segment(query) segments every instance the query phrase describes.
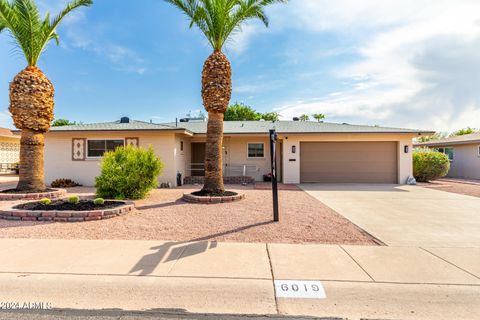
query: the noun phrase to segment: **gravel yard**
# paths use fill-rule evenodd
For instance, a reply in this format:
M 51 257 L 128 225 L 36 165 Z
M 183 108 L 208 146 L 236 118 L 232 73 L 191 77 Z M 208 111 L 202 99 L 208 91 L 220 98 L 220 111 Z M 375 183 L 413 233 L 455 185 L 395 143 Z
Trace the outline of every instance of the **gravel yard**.
M 441 180 L 434 181 L 430 183 L 419 183 L 418 185 L 422 187 L 428 188 L 454 193 L 472 196 L 476 197 L 480 197 L 480 184 L 470 184 L 444 180 L 440 179 Z
M 147 240 L 170 240 L 183 241 L 210 240 L 242 242 L 307 243 L 340 244 L 375 245 L 371 237 L 340 215 L 303 191 L 294 188 L 279 191 L 281 223 L 272 223 L 271 191 L 236 186 L 228 189 L 244 192 L 247 198 L 241 202 L 209 205 L 183 203 L 180 199 L 183 193 L 191 192 L 199 189 L 191 186 L 187 188 L 154 190 L 147 199 L 136 202 L 137 211 L 128 215 L 108 220 L 78 223 L 23 222 L 0 220 L 0 238 L 50 238 L 73 239 L 124 239 Z M 77 187 L 69 190 L 70 193 L 80 195 L 93 195 L 94 188 Z

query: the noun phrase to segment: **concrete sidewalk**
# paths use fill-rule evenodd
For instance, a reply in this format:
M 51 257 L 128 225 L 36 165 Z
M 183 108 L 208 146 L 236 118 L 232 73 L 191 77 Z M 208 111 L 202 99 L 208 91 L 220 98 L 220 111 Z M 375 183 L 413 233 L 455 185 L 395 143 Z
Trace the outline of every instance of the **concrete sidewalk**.
M 436 248 L 262 244 L 201 242 L 191 243 L 147 241 L 112 241 L 2 239 L 0 245 L 0 302 L 49 302 L 52 307 L 62 309 L 116 309 L 132 311 L 163 310 L 199 313 L 289 315 L 302 315 L 328 317 L 391 319 L 474 319 L 480 312 L 480 248 Z M 294 299 L 276 298 L 273 280 L 321 280 L 326 291 L 327 299 Z

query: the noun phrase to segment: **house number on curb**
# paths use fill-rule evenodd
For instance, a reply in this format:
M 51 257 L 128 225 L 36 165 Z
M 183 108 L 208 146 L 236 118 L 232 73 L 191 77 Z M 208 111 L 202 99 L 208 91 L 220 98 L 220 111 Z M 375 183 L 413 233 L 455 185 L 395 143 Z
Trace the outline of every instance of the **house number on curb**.
M 311 281 L 289 280 L 275 280 L 274 282 L 276 294 L 277 298 L 301 298 L 322 299 L 326 299 L 326 294 L 324 289 L 320 281 Z

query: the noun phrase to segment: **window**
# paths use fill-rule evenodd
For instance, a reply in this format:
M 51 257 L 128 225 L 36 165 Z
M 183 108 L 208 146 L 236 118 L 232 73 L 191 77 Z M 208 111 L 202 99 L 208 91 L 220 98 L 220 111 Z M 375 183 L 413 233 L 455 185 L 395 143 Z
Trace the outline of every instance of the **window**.
M 450 161 L 453 161 L 454 159 L 454 149 L 452 148 L 447 148 L 449 147 L 443 148 L 445 147 L 441 147 L 436 149 L 438 152 L 443 153 L 447 155 Z
M 87 156 L 89 157 L 96 158 L 101 157 L 105 154 L 104 153 L 109 151 L 113 151 L 118 147 L 124 146 L 124 140 L 118 139 L 114 140 L 88 140 L 87 145 Z
M 478 156 L 480 156 L 480 146 L 478 146 Z
M 249 143 L 248 146 L 248 158 L 263 158 L 265 157 L 264 148 L 264 144 L 262 143 Z

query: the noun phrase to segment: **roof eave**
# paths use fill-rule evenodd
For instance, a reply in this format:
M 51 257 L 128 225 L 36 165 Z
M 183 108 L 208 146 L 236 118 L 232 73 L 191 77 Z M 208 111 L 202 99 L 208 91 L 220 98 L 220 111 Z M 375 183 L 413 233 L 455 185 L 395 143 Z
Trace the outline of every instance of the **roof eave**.
M 480 139 L 476 139 L 478 140 L 460 141 L 449 141 L 451 142 L 446 141 L 440 142 L 422 143 L 414 144 L 414 147 L 446 147 L 458 145 L 480 144 Z
M 194 133 L 186 129 L 178 129 L 174 128 L 170 129 L 140 129 L 136 128 L 138 129 L 86 129 L 58 130 L 51 130 L 46 133 L 67 133 L 78 132 L 82 133 L 89 132 L 131 132 L 135 131 L 148 132 L 166 132 L 183 133 L 192 136 L 194 135 Z

